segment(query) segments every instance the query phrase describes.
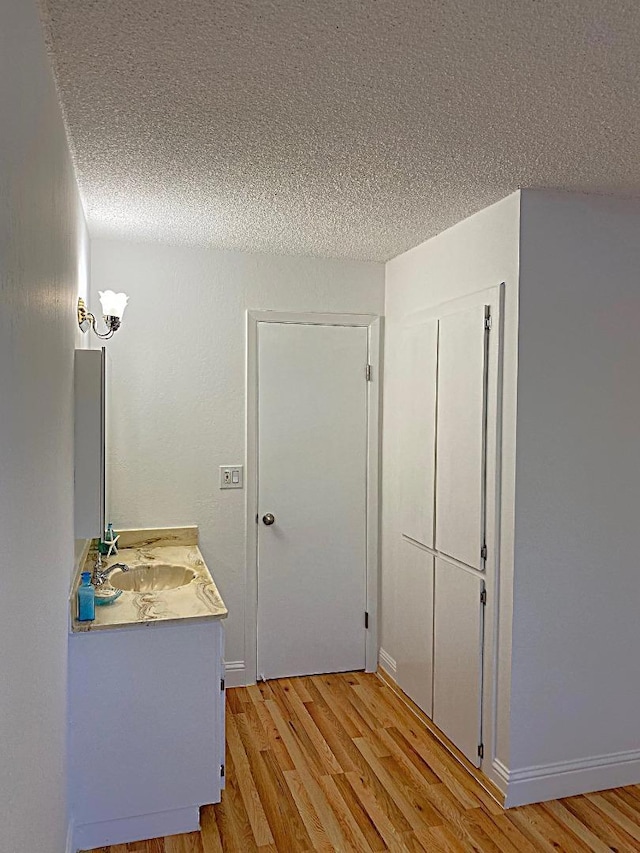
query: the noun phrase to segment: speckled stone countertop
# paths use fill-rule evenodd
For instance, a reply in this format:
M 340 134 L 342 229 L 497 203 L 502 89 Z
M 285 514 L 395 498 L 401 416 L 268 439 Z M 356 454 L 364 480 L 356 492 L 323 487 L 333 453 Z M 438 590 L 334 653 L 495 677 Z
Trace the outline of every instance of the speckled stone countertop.
M 121 531 L 118 554 L 102 561 L 105 568 L 117 562 L 123 562 L 132 569 L 142 565 L 161 563 L 190 568 L 197 575 L 191 583 L 175 589 L 150 592 L 124 591 L 114 603 L 95 607 L 96 617 L 93 622 L 80 622 L 77 618 L 77 589 L 79 582 L 79 573 L 73 585 L 70 601 L 71 609 L 71 629 L 73 633 L 138 626 L 147 626 L 187 620 L 208 620 L 226 618 L 228 612 L 198 547 L 198 527 L 186 527 Z M 95 560 L 95 550 L 89 550 L 82 571 L 92 571 Z

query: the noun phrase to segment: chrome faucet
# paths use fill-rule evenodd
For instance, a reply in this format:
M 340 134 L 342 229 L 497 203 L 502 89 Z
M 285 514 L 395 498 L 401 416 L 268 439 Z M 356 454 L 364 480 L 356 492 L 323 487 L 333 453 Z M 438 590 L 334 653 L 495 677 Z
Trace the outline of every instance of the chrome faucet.
M 104 585 L 108 580 L 110 575 L 114 570 L 119 569 L 124 572 L 128 572 L 130 570 L 129 566 L 121 562 L 113 564 L 105 569 L 102 564 L 102 555 L 98 551 L 93 569 L 92 580 L 93 587 L 98 587 Z

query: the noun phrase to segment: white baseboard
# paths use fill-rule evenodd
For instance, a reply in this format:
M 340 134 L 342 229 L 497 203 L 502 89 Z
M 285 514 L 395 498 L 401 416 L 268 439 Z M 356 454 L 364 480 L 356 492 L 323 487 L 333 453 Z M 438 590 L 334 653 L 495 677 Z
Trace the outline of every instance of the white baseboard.
M 254 683 L 254 679 L 247 680 L 246 666 L 244 661 L 225 661 L 225 683 L 227 687 L 234 687 L 245 686 L 248 684 Z
M 384 649 L 380 648 L 378 654 L 379 666 L 386 672 L 395 679 L 396 675 L 396 662 Z
M 510 771 L 498 760 L 493 760 L 493 769 L 506 783 L 506 797 L 505 804 L 507 808 L 577 795 L 585 793 L 636 784 L 640 783 L 640 750 L 630 751 L 569 761 L 531 767 Z
M 199 814 L 200 810 L 198 806 L 98 823 L 75 826 L 73 850 L 89 850 L 108 846 L 197 831 L 200 827 Z

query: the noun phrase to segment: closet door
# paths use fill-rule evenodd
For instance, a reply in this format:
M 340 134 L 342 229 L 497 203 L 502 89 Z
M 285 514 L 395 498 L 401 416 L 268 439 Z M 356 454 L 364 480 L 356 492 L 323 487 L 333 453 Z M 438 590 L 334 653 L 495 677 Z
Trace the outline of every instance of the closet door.
M 480 767 L 479 746 L 481 742 L 482 650 L 483 642 L 483 606 L 481 595 L 484 589 L 484 582 L 481 576 L 440 559 L 435 559 L 434 661 L 433 720 L 474 766 Z
M 401 472 L 401 533 L 406 536 L 428 547 L 433 547 L 434 529 L 434 493 L 437 351 L 438 343 L 438 321 L 434 319 L 420 325 L 406 328 L 402 336 L 401 359 L 404 381 L 401 409 L 402 427 L 401 431 L 402 441 L 400 456 L 404 461 Z
M 437 404 L 436 519 L 436 550 L 474 568 L 483 569 L 482 549 L 484 544 L 485 459 L 487 361 L 488 331 L 485 327 L 488 308 L 482 304 L 444 316 L 439 320 Z
M 433 604 L 434 558 L 431 553 L 406 539 L 400 539 L 398 545 L 396 587 L 396 610 L 398 617 L 396 663 L 396 679 L 401 688 L 428 716 L 432 717 L 433 635 Z

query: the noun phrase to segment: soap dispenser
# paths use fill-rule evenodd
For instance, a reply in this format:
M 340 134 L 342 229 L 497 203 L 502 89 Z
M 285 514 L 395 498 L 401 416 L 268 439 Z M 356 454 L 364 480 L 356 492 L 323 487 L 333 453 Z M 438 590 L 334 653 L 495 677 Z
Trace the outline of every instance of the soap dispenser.
M 93 621 L 95 618 L 95 589 L 91 582 L 91 572 L 82 572 L 81 577 L 81 583 L 78 589 L 77 597 L 78 601 L 78 621 Z

